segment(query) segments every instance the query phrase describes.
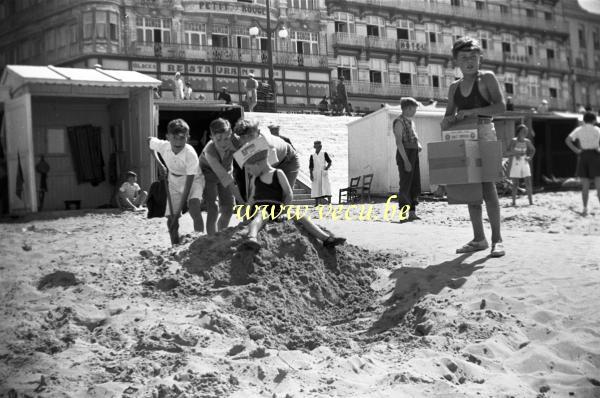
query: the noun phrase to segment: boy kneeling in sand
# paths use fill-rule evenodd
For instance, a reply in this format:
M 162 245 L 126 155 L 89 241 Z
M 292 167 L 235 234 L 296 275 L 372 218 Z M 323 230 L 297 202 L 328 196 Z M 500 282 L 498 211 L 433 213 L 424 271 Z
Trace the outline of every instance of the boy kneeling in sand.
M 242 147 L 237 153 L 236 159 L 246 169 L 251 176 L 249 185 L 250 189 L 248 205 L 260 207 L 250 222 L 248 229 L 248 239 L 241 244 L 240 248 L 258 251 L 261 246 L 257 238 L 258 233 L 266 221 L 273 220 L 266 214 L 284 213 L 279 211 L 282 205 L 289 205 L 293 199 L 293 192 L 286 176 L 282 170 L 273 168 L 268 161 L 268 146 L 266 142 L 261 145 L 260 141 L 265 139 L 260 137 Z M 298 220 L 311 235 L 318 239 L 323 241 L 323 246 L 329 248 L 345 243 L 346 239 L 328 234 L 306 217 L 302 217 Z M 245 156 L 246 160 L 241 160 Z

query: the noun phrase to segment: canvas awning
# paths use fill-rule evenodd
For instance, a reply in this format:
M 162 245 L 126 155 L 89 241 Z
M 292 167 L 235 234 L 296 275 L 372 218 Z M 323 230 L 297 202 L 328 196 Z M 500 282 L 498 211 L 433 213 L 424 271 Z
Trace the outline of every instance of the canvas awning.
M 8 87 L 13 91 L 27 84 L 44 84 L 78 86 L 99 87 L 127 87 L 131 88 L 140 87 L 155 87 L 163 83 L 159 80 L 135 71 L 113 70 L 106 70 L 99 68 L 70 68 L 50 66 L 12 65 L 7 65 L 0 81 L 0 85 Z

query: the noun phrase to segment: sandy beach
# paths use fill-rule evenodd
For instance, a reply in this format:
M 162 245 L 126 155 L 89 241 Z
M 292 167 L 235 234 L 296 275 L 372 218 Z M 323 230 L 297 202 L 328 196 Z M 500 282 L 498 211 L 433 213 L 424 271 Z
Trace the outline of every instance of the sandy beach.
M 347 245 L 329 251 L 291 222 L 271 224 L 259 235 L 264 244 L 258 256 L 236 250 L 245 229 L 237 225 L 212 237 L 192 232 L 191 218 L 183 216 L 184 244 L 171 249 L 162 219 L 146 219 L 144 214 L 103 211 L 70 213 L 59 219 L 21 221 L 0 224 L 1 267 L 0 388 L 1 396 L 154 397 L 600 397 L 600 314 L 597 309 L 600 277 L 600 206 L 593 200 L 589 217 L 578 215 L 580 192 L 535 194 L 535 206 L 509 207 L 510 198 L 501 198 L 506 257 L 490 259 L 487 251 L 457 256 L 454 249 L 471 238 L 466 207 L 436 202 L 424 202 L 419 211 L 424 220 L 412 223 L 320 220 L 318 224 L 348 239 Z M 374 204 L 374 214 L 383 215 L 384 203 Z

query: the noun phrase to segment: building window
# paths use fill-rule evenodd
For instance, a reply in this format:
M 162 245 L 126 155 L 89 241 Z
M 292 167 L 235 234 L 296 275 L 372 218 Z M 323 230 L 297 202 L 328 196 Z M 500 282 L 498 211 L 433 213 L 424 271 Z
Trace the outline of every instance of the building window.
M 484 10 L 485 8 L 485 3 L 482 1 L 475 1 L 475 5 L 477 10 Z
M 505 92 L 508 94 L 514 94 L 513 85 L 512 83 L 506 83 L 504 84 L 505 88 Z
M 585 32 L 583 28 L 581 28 L 578 30 L 578 34 L 579 44 L 580 48 L 586 48 Z
M 118 26 L 117 15 L 113 13 L 109 13 L 109 39 L 112 41 L 118 41 Z
M 533 56 L 534 52 L 534 50 L 533 46 L 529 45 L 527 47 L 527 52 L 529 56 Z
M 510 53 L 511 51 L 511 44 L 507 42 L 502 42 L 502 52 L 505 53 Z
M 508 14 L 509 12 L 508 6 L 504 5 L 499 5 L 500 13 L 503 14 Z
M 439 25 L 431 23 L 427 23 L 426 26 L 426 31 L 428 34 L 429 43 L 434 43 L 441 42 L 441 29 Z
M 546 21 L 552 21 L 553 19 L 553 14 L 550 12 L 544 12 L 544 17 Z
M 550 98 L 556 98 L 558 97 L 557 92 L 557 90 L 558 89 L 550 87 L 552 88 L 549 88 L 549 94 Z
M 592 33 L 593 46 L 594 50 L 600 50 L 600 31 L 597 29 L 595 29 Z
M 379 35 L 379 27 L 377 26 L 371 25 L 367 25 L 367 36 L 374 36 L 378 37 Z
M 83 13 L 83 39 L 86 40 L 91 40 L 93 37 L 93 25 L 94 21 L 93 14 L 92 12 L 87 12 Z
M 554 49 L 546 49 L 546 54 L 548 59 L 553 59 L 555 58 L 555 54 Z
M 451 5 L 453 6 L 460 7 L 461 5 L 461 4 L 460 0 L 451 0 Z
M 184 22 L 184 36 L 185 44 L 195 46 L 206 45 L 206 25 L 201 23 L 191 22 Z
M 352 14 L 340 12 L 336 12 L 334 15 L 334 24 L 336 33 L 348 33 L 355 34 L 355 26 L 354 17 Z
M 533 9 L 526 9 L 526 16 L 529 18 L 533 18 L 535 17 L 535 13 Z
M 409 33 L 408 29 L 397 28 L 397 39 L 400 40 L 409 40 Z
M 136 32 L 138 41 L 146 42 L 150 43 L 154 42 L 159 43 L 171 43 L 171 34 L 172 20 L 170 19 L 151 18 L 143 17 L 137 17 L 136 22 L 137 28 Z
M 229 47 L 228 42 L 228 36 L 219 34 L 215 34 L 213 33 L 211 37 L 212 39 L 212 46 L 215 47 L 220 47 L 222 48 Z
M 287 1 L 288 5 L 288 8 L 307 9 L 318 9 L 318 0 L 289 0 Z M 248 2 L 252 3 L 252 0 Z
M 528 79 L 528 85 L 529 95 L 532 97 L 538 97 L 539 89 L 539 80 L 538 76 L 529 76 Z
M 370 83 L 382 83 L 386 82 L 387 66 L 387 62 L 383 59 L 371 58 L 369 61 Z
M 310 32 L 293 32 L 290 37 L 295 49 L 296 53 L 301 54 L 308 55 L 312 54 L 314 55 L 318 54 L 318 34 Z
M 358 74 L 356 58 L 351 56 L 346 56 L 340 55 L 337 59 L 337 64 L 338 76 L 343 76 L 347 81 L 356 80 L 358 79 Z
M 491 37 L 492 37 L 490 33 L 486 31 L 479 31 L 479 40 L 481 44 L 482 48 L 482 49 L 487 50 L 491 41 Z
M 375 71 L 371 70 L 370 72 L 369 70 L 370 82 L 373 83 L 382 83 L 382 75 L 380 71 Z
M 95 21 L 95 25 L 96 39 L 106 40 L 107 36 L 107 13 L 102 11 L 96 11 L 95 16 L 96 20 Z
M 439 80 L 439 76 L 432 76 L 432 87 L 438 88 L 440 87 Z
M 400 84 L 405 85 L 411 85 L 412 83 L 411 74 L 409 73 L 402 73 L 402 72 L 399 74 L 400 78 Z
M 366 20 L 367 26 L 367 36 L 384 37 L 385 35 L 385 23 L 383 18 L 375 16 L 367 16 Z

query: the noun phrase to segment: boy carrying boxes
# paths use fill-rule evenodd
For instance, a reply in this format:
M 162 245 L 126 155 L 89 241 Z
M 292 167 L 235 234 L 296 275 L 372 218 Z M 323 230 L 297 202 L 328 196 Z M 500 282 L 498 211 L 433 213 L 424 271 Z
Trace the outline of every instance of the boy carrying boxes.
M 475 40 L 468 37 L 461 37 L 454 43 L 452 54 L 456 64 L 464 76 L 450 85 L 448 96 L 448 104 L 442 124 L 442 131 L 446 131 L 453 125 L 460 121 L 470 121 L 477 126 L 478 137 L 479 141 L 496 141 L 496 134 L 492 120 L 492 116 L 505 112 L 505 102 L 497 80 L 493 73 L 480 71 L 482 55 L 479 43 Z M 491 257 L 500 257 L 505 254 L 500 229 L 500 210 L 498 196 L 494 182 L 481 182 L 481 188 L 492 230 L 492 242 Z M 467 253 L 487 249 L 489 246 L 484 233 L 482 217 L 482 207 L 481 203 L 468 204 L 469 213 L 474 235 L 473 239 L 458 249 L 456 253 Z M 482 147 L 485 155 L 487 149 L 487 145 L 479 146 L 483 177 L 483 165 L 487 163 L 481 152 Z

